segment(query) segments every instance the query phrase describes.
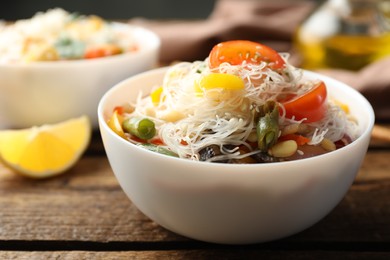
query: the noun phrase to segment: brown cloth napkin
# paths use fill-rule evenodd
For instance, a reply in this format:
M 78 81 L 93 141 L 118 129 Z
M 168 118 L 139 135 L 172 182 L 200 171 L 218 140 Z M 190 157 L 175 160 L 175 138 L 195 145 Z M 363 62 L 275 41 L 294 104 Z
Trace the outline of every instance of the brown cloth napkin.
M 257 41 L 270 46 L 280 52 L 288 52 L 292 54 L 290 61 L 293 65 L 300 66 L 292 47 L 292 37 L 296 28 L 314 7 L 313 1 L 286 1 L 276 0 L 272 1 L 250 0 L 218 0 L 215 5 L 214 10 L 206 20 L 162 21 L 149 20 L 136 18 L 128 22 L 151 29 L 159 35 L 162 42 L 160 58 L 162 64 L 168 64 L 175 61 L 185 61 L 204 60 L 213 46 L 219 42 L 236 39 L 244 39 Z M 371 103 L 375 111 L 377 121 L 385 121 L 390 122 L 390 77 L 390 57 L 370 65 L 357 72 L 338 70 L 321 70 L 320 72 L 340 80 L 360 91 Z

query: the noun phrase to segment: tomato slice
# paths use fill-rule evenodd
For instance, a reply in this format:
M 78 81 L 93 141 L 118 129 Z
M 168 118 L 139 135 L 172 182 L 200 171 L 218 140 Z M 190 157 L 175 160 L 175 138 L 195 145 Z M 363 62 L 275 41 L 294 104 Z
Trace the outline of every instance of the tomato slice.
M 315 122 L 321 120 L 325 115 L 327 110 L 327 106 L 326 102 L 327 94 L 326 86 L 324 82 L 320 81 L 315 87 L 303 95 L 289 100 L 284 102 L 281 102 L 285 109 L 287 118 L 295 118 L 295 120 L 307 119 L 303 122 L 308 123 Z
M 278 52 L 271 48 L 265 45 L 255 42 L 244 40 L 234 40 L 220 43 L 214 46 L 209 55 L 209 64 L 210 68 L 217 68 L 221 64 L 225 62 L 229 63 L 232 65 L 241 65 L 244 61 L 251 64 L 259 64 L 262 62 L 267 62 L 269 67 L 274 70 L 282 68 L 285 64 L 285 62 Z

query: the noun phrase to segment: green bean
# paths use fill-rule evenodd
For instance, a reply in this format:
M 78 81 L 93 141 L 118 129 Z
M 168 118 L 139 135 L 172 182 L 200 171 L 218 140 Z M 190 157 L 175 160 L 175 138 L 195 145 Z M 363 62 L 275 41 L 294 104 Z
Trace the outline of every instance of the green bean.
M 149 150 L 155 152 L 166 155 L 176 157 L 178 157 L 179 156 L 175 153 L 163 147 L 156 145 L 148 143 L 141 143 L 137 145 L 140 146 Z
M 147 118 L 133 117 L 123 120 L 125 121 L 121 124 L 125 132 L 129 133 L 141 139 L 146 140 L 150 139 L 154 137 L 156 133 L 156 130 L 154 122 Z
M 265 152 L 277 142 L 279 131 L 279 122 L 278 124 L 279 116 L 279 111 L 278 106 L 275 102 L 271 101 L 267 101 L 264 105 L 260 107 L 259 116 L 260 116 L 257 123 L 257 129 L 258 146 L 259 150 Z

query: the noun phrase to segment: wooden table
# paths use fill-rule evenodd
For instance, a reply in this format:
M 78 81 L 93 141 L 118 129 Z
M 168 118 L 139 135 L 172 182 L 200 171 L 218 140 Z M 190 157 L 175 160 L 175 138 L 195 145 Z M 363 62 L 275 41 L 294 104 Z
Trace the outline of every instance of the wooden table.
M 118 185 L 106 158 L 99 134 L 96 132 L 88 150 L 81 160 L 69 171 L 58 177 L 39 181 L 22 178 L 0 165 L 0 259 L 143 259 L 250 259 L 254 258 L 279 259 L 367 259 L 390 259 L 390 145 L 371 145 L 362 167 L 352 187 L 338 206 L 326 217 L 316 225 L 296 235 L 277 241 L 261 244 L 242 246 L 231 246 L 211 244 L 191 240 L 167 231 L 151 221 L 137 210 Z

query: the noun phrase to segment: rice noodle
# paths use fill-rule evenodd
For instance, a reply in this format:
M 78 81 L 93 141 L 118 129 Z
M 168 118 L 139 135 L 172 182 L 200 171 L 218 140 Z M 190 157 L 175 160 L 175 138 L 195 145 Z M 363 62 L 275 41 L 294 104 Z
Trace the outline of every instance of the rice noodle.
M 186 158 L 194 160 L 199 160 L 198 152 L 203 148 L 212 145 L 219 145 L 222 154 L 211 159 L 212 160 L 237 159 L 260 152 L 256 150 L 253 151 L 247 143 L 248 136 L 256 129 L 254 117 L 254 109 L 262 105 L 269 100 L 277 101 L 289 94 L 299 95 L 314 87 L 317 82 L 309 81 L 302 84 L 303 78 L 303 72 L 288 64 L 282 72 L 277 72 L 269 69 L 264 62 L 258 65 L 251 64 L 231 65 L 227 63 L 219 65 L 219 72 L 236 75 L 243 79 L 245 83 L 245 89 L 241 91 L 235 91 L 233 95 L 224 98 L 225 90 L 221 88 L 206 89 L 200 95 L 194 87 L 194 82 L 206 75 L 214 72 L 207 67 L 208 59 L 202 61 L 177 63 L 168 69 L 163 81 L 161 98 L 157 107 L 149 97 L 139 98 L 135 105 L 135 111 L 131 114 L 146 116 L 154 121 L 158 130 L 159 137 L 163 140 L 167 148 L 178 154 L 182 158 Z M 346 131 L 353 129 L 352 123 L 348 121 L 344 112 L 333 103 L 329 102 L 327 113 L 324 119 L 318 122 L 309 124 L 311 131 L 308 135 L 311 139 L 310 144 L 319 144 L 325 137 L 333 141 L 341 139 Z M 305 120 L 286 119 L 284 107 L 280 105 L 282 112 L 279 119 L 280 127 L 296 123 L 301 123 Z M 250 151 L 243 156 L 237 149 L 229 150 L 223 147 L 227 145 L 245 145 Z M 169 117 L 174 118 L 170 121 L 163 118 Z M 287 54 L 282 56 L 287 60 Z

